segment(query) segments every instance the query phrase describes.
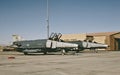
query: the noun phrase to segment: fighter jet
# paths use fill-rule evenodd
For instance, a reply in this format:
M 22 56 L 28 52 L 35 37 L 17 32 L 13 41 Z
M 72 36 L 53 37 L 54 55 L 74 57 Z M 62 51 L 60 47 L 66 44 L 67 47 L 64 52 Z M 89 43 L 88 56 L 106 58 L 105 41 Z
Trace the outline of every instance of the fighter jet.
M 82 51 L 86 49 L 93 50 L 95 50 L 93 51 L 97 53 L 99 48 L 100 49 L 105 49 L 109 47 L 108 45 L 95 42 L 81 41 L 70 41 L 70 43 L 73 43 L 78 44 L 78 50 L 76 52 Z
M 20 52 L 22 52 L 26 55 L 29 53 L 33 53 L 44 52 L 42 53 L 47 54 L 47 52 L 56 52 L 61 51 L 62 54 L 64 54 L 69 51 L 74 51 L 79 52 L 80 50 L 87 49 L 103 48 L 107 48 L 109 46 L 104 44 L 95 43 L 80 41 L 65 42 L 65 41 L 60 39 L 62 35 L 61 33 L 52 33 L 50 37 L 47 39 L 33 40 L 29 40 L 17 41 L 13 42 L 13 46 L 17 48 L 15 49 Z
M 13 46 L 15 47 L 16 45 L 16 50 L 20 52 L 23 52 L 25 55 L 29 53 L 33 53 L 44 52 L 42 53 L 47 54 L 47 52 L 55 52 L 60 51 L 65 52 L 66 49 L 66 51 L 70 49 L 71 50 L 77 48 L 78 48 L 78 44 L 73 43 L 63 42 L 61 39 L 60 41 L 60 37 L 63 35 L 59 33 L 60 34 L 52 33 L 50 37 L 48 38 L 50 39 L 46 39 L 34 40 L 29 40 L 17 41 L 13 42 Z

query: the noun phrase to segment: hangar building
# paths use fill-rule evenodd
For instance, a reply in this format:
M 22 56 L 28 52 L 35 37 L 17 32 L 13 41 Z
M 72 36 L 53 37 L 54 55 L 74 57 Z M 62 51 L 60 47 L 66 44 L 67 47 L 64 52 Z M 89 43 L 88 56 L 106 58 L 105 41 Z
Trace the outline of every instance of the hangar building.
M 108 50 L 120 50 L 120 32 L 101 32 L 97 33 L 92 33 L 78 34 L 62 34 L 64 35 L 60 38 L 66 41 L 70 41 L 83 40 L 81 41 L 89 40 L 91 42 L 96 42 L 105 44 L 109 45 L 109 48 L 105 49 Z

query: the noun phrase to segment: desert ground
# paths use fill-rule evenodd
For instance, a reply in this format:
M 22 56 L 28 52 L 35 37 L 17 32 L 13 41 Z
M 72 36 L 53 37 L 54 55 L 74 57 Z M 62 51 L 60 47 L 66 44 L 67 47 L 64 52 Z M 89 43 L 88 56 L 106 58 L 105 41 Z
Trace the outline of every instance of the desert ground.
M 14 52 L 0 52 L 0 75 L 120 75 L 120 51 L 104 51 L 96 53 L 92 52 L 84 52 L 73 55 L 60 55 L 59 53 L 57 54 L 49 54 L 47 55 L 39 54 L 23 55 L 22 53 Z M 14 57 L 15 58 L 10 58 L 10 57 Z

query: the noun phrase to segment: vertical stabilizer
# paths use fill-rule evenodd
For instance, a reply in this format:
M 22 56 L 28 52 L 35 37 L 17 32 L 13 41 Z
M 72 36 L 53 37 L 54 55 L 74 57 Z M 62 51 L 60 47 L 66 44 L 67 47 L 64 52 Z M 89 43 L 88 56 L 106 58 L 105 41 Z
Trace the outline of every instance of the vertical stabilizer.
M 12 35 L 13 39 L 13 41 L 22 41 L 22 37 L 18 35 Z

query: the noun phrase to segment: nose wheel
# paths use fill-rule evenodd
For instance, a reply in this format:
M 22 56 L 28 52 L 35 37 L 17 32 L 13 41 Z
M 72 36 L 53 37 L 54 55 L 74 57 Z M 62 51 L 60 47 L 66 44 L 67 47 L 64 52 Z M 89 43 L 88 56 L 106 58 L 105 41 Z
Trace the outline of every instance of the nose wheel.
M 66 54 L 66 50 L 64 49 L 63 48 L 61 52 L 63 56 L 64 55 Z

